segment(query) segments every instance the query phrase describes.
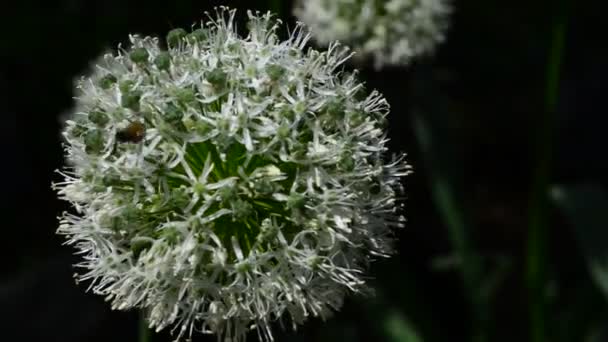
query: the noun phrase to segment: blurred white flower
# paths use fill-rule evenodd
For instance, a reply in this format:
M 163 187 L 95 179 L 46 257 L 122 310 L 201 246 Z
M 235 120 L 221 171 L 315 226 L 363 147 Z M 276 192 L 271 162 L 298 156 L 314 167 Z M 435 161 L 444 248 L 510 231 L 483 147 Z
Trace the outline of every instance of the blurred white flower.
M 75 111 L 64 127 L 65 149 L 69 166 L 60 171 L 66 180 L 53 185 L 62 198 L 72 203 L 75 211 L 62 214 L 59 230 L 83 257 L 77 280 L 90 282 L 92 291 L 106 297 L 116 309 L 140 308 L 147 311 L 150 326 L 159 330 L 172 325 L 178 330 L 177 338 L 190 336 L 194 330 L 216 334 L 221 341 L 241 341 L 249 330 L 257 330 L 261 340 L 272 340 L 270 323 L 287 319 L 294 328 L 310 316 L 324 316 L 340 308 L 344 294 L 364 290 L 363 272 L 371 258 L 391 254 L 392 228 L 403 226 L 396 200 L 401 190 L 400 179 L 411 171 L 401 155 L 386 164 L 387 139 L 383 128 L 389 108 L 384 98 L 375 91 L 366 96 L 355 76 L 339 70 L 350 54 L 333 43 L 325 53 L 305 48 L 309 34 L 299 25 L 286 41 L 280 41 L 275 33 L 280 23 L 269 14 L 249 13 L 248 37 L 239 37 L 234 26 L 235 11 L 223 7 L 192 33 L 177 29 L 168 33 L 165 50 L 157 38 L 131 36 L 131 47 L 103 56 L 90 76 L 79 80 Z
M 386 66 L 408 65 L 414 57 L 431 54 L 438 44 L 444 40 L 448 22 L 448 17 L 451 11 L 450 0 L 297 0 L 294 13 L 301 21 L 310 27 L 315 41 L 320 45 L 326 46 L 336 40 L 349 45 L 357 52 L 355 59 L 372 61 L 376 69 Z

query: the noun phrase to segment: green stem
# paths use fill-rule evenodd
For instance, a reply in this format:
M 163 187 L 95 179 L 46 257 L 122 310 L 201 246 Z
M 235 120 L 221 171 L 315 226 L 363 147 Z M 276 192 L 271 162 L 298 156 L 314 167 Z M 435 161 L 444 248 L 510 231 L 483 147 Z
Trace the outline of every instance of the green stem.
M 430 123 L 417 113 L 412 114 L 414 131 L 416 138 L 425 157 L 430 180 L 430 184 L 433 200 L 448 231 L 448 236 L 454 252 L 458 259 L 464 288 L 468 291 L 467 295 L 474 316 L 472 325 L 473 335 L 472 341 L 478 342 L 486 340 L 488 326 L 489 312 L 486 298 L 480 294 L 481 282 L 481 260 L 471 243 L 470 230 L 470 225 L 460 204 L 462 202 L 457 196 L 454 187 L 454 177 L 447 172 L 444 166 L 451 163 L 445 159 L 449 152 L 439 150 L 438 146 L 445 146 L 444 143 L 435 141 L 437 137 L 432 135 L 437 133 L 437 127 L 431 129 Z
M 463 208 L 459 208 L 457 204 L 458 199 L 455 195 L 453 190 L 443 178 L 436 177 L 432 188 L 433 196 L 436 203 L 446 224 L 450 241 L 453 249 L 459 260 L 460 269 L 464 288 L 468 290 L 469 300 L 473 314 L 473 318 L 472 341 L 477 342 L 486 341 L 487 336 L 488 318 L 488 314 L 486 298 L 480 295 L 480 290 L 482 281 L 481 276 L 481 267 L 480 260 L 471 243 L 470 230 L 470 224 L 467 223 L 464 217 Z
M 148 326 L 148 323 L 144 313 L 142 312 L 141 311 L 139 317 L 138 322 L 139 320 L 138 329 L 138 342 L 149 342 L 151 341 L 151 337 L 150 330 Z
M 530 342 L 543 342 L 547 340 L 546 321 L 546 300 L 545 291 L 547 280 L 547 247 L 546 243 L 548 238 L 547 224 L 548 200 L 550 173 L 552 158 L 554 126 L 555 122 L 554 118 L 558 99 L 560 72 L 562 62 L 565 39 L 567 10 L 566 6 L 567 0 L 562 0 L 559 5 L 557 17 L 553 27 L 551 45 L 548 58 L 545 100 L 545 109 L 534 131 L 536 148 L 535 154 L 537 163 L 534 169 L 531 192 L 529 200 L 529 221 L 526 280 L 528 295 L 530 327 Z

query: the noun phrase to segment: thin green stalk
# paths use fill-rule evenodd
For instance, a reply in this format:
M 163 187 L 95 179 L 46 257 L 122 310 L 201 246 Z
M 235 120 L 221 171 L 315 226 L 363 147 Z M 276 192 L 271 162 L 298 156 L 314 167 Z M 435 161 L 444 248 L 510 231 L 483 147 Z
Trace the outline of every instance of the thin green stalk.
M 473 313 L 472 331 L 473 335 L 472 341 L 478 342 L 487 341 L 488 315 L 487 300 L 480 294 L 481 282 L 481 262 L 471 243 L 470 230 L 470 225 L 467 221 L 465 214 L 455 193 L 453 185 L 454 181 L 443 166 L 450 163 L 444 159 L 448 152 L 439 150 L 437 146 L 445 146 L 437 142 L 429 123 L 421 116 L 415 113 L 412 114 L 414 131 L 416 138 L 425 157 L 431 184 L 430 184 L 433 200 L 438 209 L 447 229 L 449 238 L 454 252 L 458 259 L 462 278 Z
M 462 208 L 459 208 L 457 204 L 457 197 L 454 195 L 453 190 L 445 180 L 437 176 L 432 187 L 433 196 L 436 203 L 444 218 L 448 232 L 449 238 L 455 253 L 460 261 L 460 268 L 465 289 L 469 290 L 468 295 L 473 314 L 472 342 L 482 342 L 487 340 L 488 316 L 487 303 L 486 298 L 480 295 L 480 291 L 482 281 L 480 260 L 471 243 L 470 230 L 470 226 L 465 220 Z
M 566 8 L 567 0 L 562 0 L 559 5 L 557 17 L 553 27 L 551 45 L 548 58 L 545 100 L 545 109 L 533 133 L 536 138 L 536 163 L 533 175 L 531 192 L 529 200 L 529 221 L 526 280 L 528 295 L 530 327 L 530 342 L 543 342 L 547 340 L 546 322 L 547 305 L 545 291 L 547 280 L 547 262 L 548 218 L 550 170 L 553 151 L 554 120 L 557 103 L 559 88 L 560 71 L 562 62 L 565 39 L 567 13 Z
M 148 323 L 145 316 L 143 312 L 141 312 L 139 316 L 138 335 L 138 342 L 149 342 L 151 341 L 151 337 L 150 330 L 148 326 Z

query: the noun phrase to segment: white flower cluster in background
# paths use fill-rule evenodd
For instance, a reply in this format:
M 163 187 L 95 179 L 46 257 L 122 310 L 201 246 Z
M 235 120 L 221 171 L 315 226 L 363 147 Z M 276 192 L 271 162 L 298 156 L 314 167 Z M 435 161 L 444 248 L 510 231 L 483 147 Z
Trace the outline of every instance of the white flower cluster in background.
M 386 117 L 390 106 L 376 90 L 367 95 L 355 75 L 341 70 L 341 66 L 351 55 L 334 43 L 324 52 L 304 48 L 309 34 L 298 25 L 287 40 L 279 41 L 276 31 L 280 24 L 271 14 L 249 13 L 248 34 L 245 38 L 236 33 L 233 10 L 220 8 L 193 32 L 173 29 L 162 43 L 158 38 L 131 36 L 131 47 L 103 56 L 90 76 L 79 80 L 76 107 L 64 130 L 67 165 L 61 172 L 65 180 L 54 185 L 61 198 L 71 202 L 75 210 L 63 214 L 58 230 L 83 258 L 76 280 L 88 282 L 93 292 L 105 296 L 115 309 L 141 308 L 146 311 L 150 326 L 159 330 L 172 325 L 177 331 L 177 339 L 190 336 L 195 331 L 217 334 L 220 341 L 242 341 L 249 330 L 257 331 L 261 340 L 273 340 L 270 326 L 275 320 L 295 327 L 311 316 L 324 317 L 341 306 L 344 295 L 365 290 L 364 271 L 372 257 L 390 255 L 394 228 L 404 225 L 399 211 L 400 179 L 411 171 L 402 154 L 386 162 Z
M 298 0 L 294 12 L 299 19 L 311 28 L 314 40 L 320 45 L 326 46 L 336 40 L 349 45 L 357 52 L 356 59 L 362 60 L 371 60 L 377 69 L 387 66 L 396 66 L 409 64 L 413 58 L 432 53 L 438 44 L 443 41 L 448 24 L 448 17 L 451 11 L 450 0 Z

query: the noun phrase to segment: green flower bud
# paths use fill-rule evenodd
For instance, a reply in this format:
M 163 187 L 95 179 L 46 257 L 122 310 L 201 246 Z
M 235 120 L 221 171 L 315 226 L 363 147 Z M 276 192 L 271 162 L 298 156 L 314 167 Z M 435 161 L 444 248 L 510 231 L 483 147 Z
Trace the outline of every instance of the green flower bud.
M 174 125 L 178 124 L 181 120 L 183 117 L 183 110 L 173 105 L 169 105 L 166 110 L 163 114 L 163 118 L 168 122 Z
M 196 94 L 194 90 L 190 88 L 181 88 L 176 91 L 175 95 L 179 102 L 186 104 L 192 103 L 196 101 Z
M 131 91 L 131 92 L 123 93 L 121 98 L 121 102 L 124 108 L 128 108 L 137 112 L 140 108 L 141 91 Z
M 109 121 L 109 119 L 107 115 L 103 112 L 95 110 L 89 113 L 88 117 L 91 122 L 101 127 L 104 127 Z
M 163 70 L 169 70 L 171 63 L 171 57 L 169 53 L 167 52 L 162 52 L 155 58 L 154 63 L 158 69 Z
M 119 83 L 119 89 L 122 93 L 126 93 L 132 90 L 135 85 L 135 82 L 132 80 L 124 80 Z
M 283 66 L 276 64 L 271 64 L 266 67 L 266 71 L 269 77 L 272 81 L 276 81 L 283 77 L 283 76 L 286 72 L 286 70 Z
M 97 154 L 102 150 L 104 146 L 104 142 L 103 135 L 101 131 L 97 129 L 93 129 L 86 134 L 84 138 L 84 142 L 86 149 L 87 153 Z
M 273 194 L 275 190 L 275 185 L 270 181 L 266 179 L 259 179 L 261 180 L 257 180 L 254 184 L 254 191 L 255 191 L 260 194 L 265 196 Z
M 339 163 L 339 166 L 342 170 L 347 171 L 351 171 L 353 170 L 355 165 L 355 161 L 353 157 L 350 155 L 346 155 L 342 157 Z
M 215 88 L 220 89 L 224 88 L 226 86 L 227 80 L 227 74 L 219 68 L 217 68 L 207 74 L 207 81 L 212 84 Z
M 134 48 L 129 54 L 131 61 L 137 64 L 144 64 L 148 62 L 149 53 L 148 52 L 145 48 Z
M 99 83 L 100 87 L 105 90 L 110 88 L 111 86 L 117 82 L 117 78 L 113 75 L 111 74 L 107 74 L 100 78 Z
M 330 101 L 325 108 L 325 110 L 327 114 L 332 116 L 333 117 L 338 117 L 338 118 L 343 116 L 345 111 L 343 104 L 338 101 L 334 100 L 335 101 Z
M 200 28 L 199 28 L 188 34 L 188 39 L 192 41 L 202 42 L 206 40 L 208 37 L 208 32 L 206 29 Z
M 187 34 L 186 30 L 179 28 L 178 28 L 171 30 L 167 35 L 167 42 L 170 47 L 176 47 L 183 39 Z
M 289 123 L 284 122 L 278 127 L 277 132 L 277 136 L 282 139 L 285 139 L 289 137 L 291 129 L 290 128 L 288 124 Z

